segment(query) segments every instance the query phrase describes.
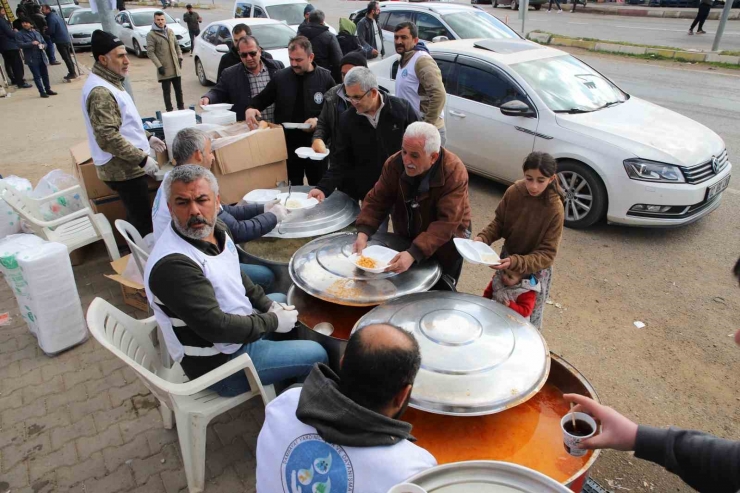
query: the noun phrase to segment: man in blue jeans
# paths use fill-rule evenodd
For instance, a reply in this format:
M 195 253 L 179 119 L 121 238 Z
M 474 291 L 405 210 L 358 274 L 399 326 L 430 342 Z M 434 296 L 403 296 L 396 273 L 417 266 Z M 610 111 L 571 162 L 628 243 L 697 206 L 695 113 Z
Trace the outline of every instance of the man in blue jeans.
M 42 98 L 47 98 L 51 96 L 58 94 L 51 90 L 47 66 L 48 60 L 45 51 L 45 42 L 42 36 L 37 31 L 33 30 L 31 21 L 26 18 L 22 18 L 22 30 L 16 33 L 15 40 L 18 45 L 23 51 L 25 62 L 33 74 L 34 82 Z
M 295 308 L 272 300 L 239 269 L 241 251 L 237 249 L 227 227 L 217 217 L 219 206 L 218 184 L 214 175 L 204 167 L 196 165 L 182 165 L 173 169 L 164 180 L 162 186 L 165 200 L 172 216 L 172 222 L 159 238 L 149 257 L 144 275 L 147 298 L 162 331 L 168 352 L 174 361 L 179 362 L 190 380 L 196 379 L 244 353 L 250 354 L 262 384 L 267 385 L 288 379 L 304 380 L 316 362 L 327 363 L 327 352 L 318 344 L 311 341 L 271 341 L 272 333 L 290 333 L 297 321 L 298 313 Z M 232 396 L 249 391 L 249 386 L 244 372 L 239 371 L 211 387 L 223 396 Z

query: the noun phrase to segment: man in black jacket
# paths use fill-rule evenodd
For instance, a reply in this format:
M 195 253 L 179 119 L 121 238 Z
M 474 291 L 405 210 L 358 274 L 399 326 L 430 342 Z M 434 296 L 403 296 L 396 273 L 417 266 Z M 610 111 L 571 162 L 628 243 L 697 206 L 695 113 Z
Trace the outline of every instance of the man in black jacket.
M 300 25 L 298 29 L 298 34 L 307 37 L 311 43 L 314 56 L 314 62 L 319 66 L 325 68 L 330 71 L 335 81 L 341 79 L 340 70 L 340 61 L 342 57 L 342 50 L 339 44 L 337 37 L 330 32 L 328 26 L 324 25 L 325 15 L 322 10 L 315 10 L 309 14 L 309 23 L 304 25 Z
M 344 82 L 346 96 L 353 107 L 340 115 L 335 150 L 334 165 L 328 170 L 315 189 L 311 190 L 308 197 L 314 197 L 321 201 L 338 188 L 356 200 L 363 200 L 368 191 L 371 190 L 380 177 L 384 164 L 390 156 L 400 151 L 405 130 L 408 125 L 419 120 L 420 116 L 408 101 L 390 95 L 379 90 L 377 80 L 371 70 L 365 67 L 357 67 L 350 70 L 345 77 Z
M 200 106 L 221 103 L 232 103 L 238 121 L 244 121 L 246 109 L 250 106 L 253 97 L 261 92 L 275 75 L 277 71 L 284 68 L 282 62 L 263 58 L 262 51 L 256 39 L 252 36 L 245 36 L 240 39 L 237 47 L 242 63 L 228 68 L 223 73 L 218 83 L 206 94 L 200 100 Z M 272 105 L 265 110 L 263 120 L 273 122 L 274 107 Z
M 230 50 L 222 56 L 220 60 L 217 72 L 217 82 L 219 81 L 224 70 L 240 63 L 241 61 L 237 47 L 239 40 L 247 36 L 251 36 L 252 34 L 251 29 L 245 24 L 241 23 L 234 26 L 232 30 L 232 39 L 227 41 L 226 43 Z M 266 59 L 273 59 L 272 55 L 266 51 L 262 50 L 262 57 Z
M 324 100 L 324 93 L 336 84 L 328 70 L 314 65 L 314 58 L 310 41 L 305 37 L 299 35 L 290 41 L 288 48 L 291 68 L 279 70 L 261 93 L 253 97 L 250 106 L 246 113 L 246 120 L 252 129 L 258 126 L 257 119 L 268 106 L 275 104 L 274 122 L 279 124 L 290 123 L 306 124 L 306 129 L 285 129 L 288 157 L 287 164 L 289 181 L 294 185 L 303 185 L 304 172 L 310 185 L 315 185 L 320 181 L 327 166 L 326 159 L 318 161 L 300 159 L 294 152 L 298 147 L 311 147 L 311 137 L 317 125 L 317 118 L 321 111 Z
M 357 36 L 362 44 L 372 50 L 368 58 L 370 59 L 375 58 L 379 55 L 384 58 L 385 52 L 382 31 L 377 19 L 381 12 L 378 0 L 374 0 L 368 3 L 366 14 L 357 24 Z
M 10 79 L 12 84 L 14 84 L 19 88 L 29 88 L 32 86 L 24 81 L 24 67 L 22 58 L 20 52 L 20 48 L 16 42 L 14 29 L 7 16 L 4 8 L 0 8 L 0 53 L 3 57 L 6 71 Z

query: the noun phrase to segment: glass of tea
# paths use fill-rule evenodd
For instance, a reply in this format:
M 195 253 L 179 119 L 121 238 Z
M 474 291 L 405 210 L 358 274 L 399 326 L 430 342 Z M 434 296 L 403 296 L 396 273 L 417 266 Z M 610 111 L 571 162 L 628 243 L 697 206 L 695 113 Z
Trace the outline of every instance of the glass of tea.
M 579 412 L 567 413 L 561 420 L 561 427 L 563 434 L 563 439 L 564 447 L 567 453 L 573 456 L 578 457 L 585 455 L 589 450 L 577 448 L 577 444 L 584 440 L 593 436 L 597 430 L 597 425 L 594 419 L 588 414 Z

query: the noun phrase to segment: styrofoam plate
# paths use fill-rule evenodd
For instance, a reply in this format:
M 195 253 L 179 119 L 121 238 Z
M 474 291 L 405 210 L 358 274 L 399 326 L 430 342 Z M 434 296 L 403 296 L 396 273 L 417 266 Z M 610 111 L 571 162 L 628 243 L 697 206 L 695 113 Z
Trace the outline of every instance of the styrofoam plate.
M 364 249 L 360 255 L 355 253 L 348 257 L 348 260 L 354 264 L 357 267 L 367 272 L 374 273 L 380 273 L 384 272 L 390 262 L 399 252 L 389 248 L 378 245 L 373 245 Z M 371 258 L 378 263 L 378 267 L 374 268 L 363 267 L 357 263 L 362 256 Z
M 313 198 L 308 198 L 307 193 L 299 192 L 294 192 L 290 195 L 290 199 L 286 201 L 288 199 L 289 193 L 280 193 L 277 197 L 280 203 L 286 207 L 290 211 L 306 210 L 314 207 L 319 203 L 317 199 Z
M 285 129 L 307 129 L 311 128 L 311 125 L 307 123 L 298 123 L 284 122 L 282 124 Z
M 201 106 L 201 108 L 205 111 L 210 112 L 222 110 L 230 110 L 233 106 L 233 104 L 229 103 L 220 103 L 216 104 L 210 104 L 205 106 Z
M 329 155 L 329 150 L 325 153 L 318 153 L 314 151 L 311 147 L 300 147 L 295 150 L 295 153 L 301 158 L 306 159 L 306 158 L 314 160 L 321 160 L 325 158 Z
M 464 259 L 472 263 L 492 266 L 493 265 L 499 265 L 501 260 L 497 253 L 488 245 L 482 242 L 477 242 L 472 240 L 460 238 L 453 238 L 454 244 L 459 253 L 463 256 Z
M 251 204 L 264 204 L 272 201 L 278 198 L 280 194 L 280 190 L 274 189 L 255 189 L 246 194 L 243 198 L 243 202 L 244 201 Z

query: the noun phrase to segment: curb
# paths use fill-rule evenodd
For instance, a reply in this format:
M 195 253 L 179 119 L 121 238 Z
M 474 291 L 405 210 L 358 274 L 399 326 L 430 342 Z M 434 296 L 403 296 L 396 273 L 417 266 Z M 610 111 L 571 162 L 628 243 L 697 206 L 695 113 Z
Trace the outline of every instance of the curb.
M 665 58 L 688 62 L 698 62 L 721 63 L 733 65 L 740 65 L 740 56 L 734 56 L 722 55 L 715 53 L 695 52 L 627 45 L 598 41 L 589 41 L 578 39 L 566 38 L 544 33 L 531 32 L 527 35 L 527 39 L 544 45 L 581 48 L 591 51 L 616 54 L 637 55 L 656 55 Z
M 696 15 L 696 9 L 684 10 L 669 10 L 671 11 L 660 10 L 628 8 L 616 8 L 600 7 L 596 5 L 589 4 L 588 8 L 575 9 L 575 12 L 580 13 L 608 15 L 642 17 L 694 19 Z M 722 9 L 719 8 L 709 12 L 708 20 L 719 20 L 722 14 Z M 740 20 L 740 9 L 732 9 L 727 20 Z

